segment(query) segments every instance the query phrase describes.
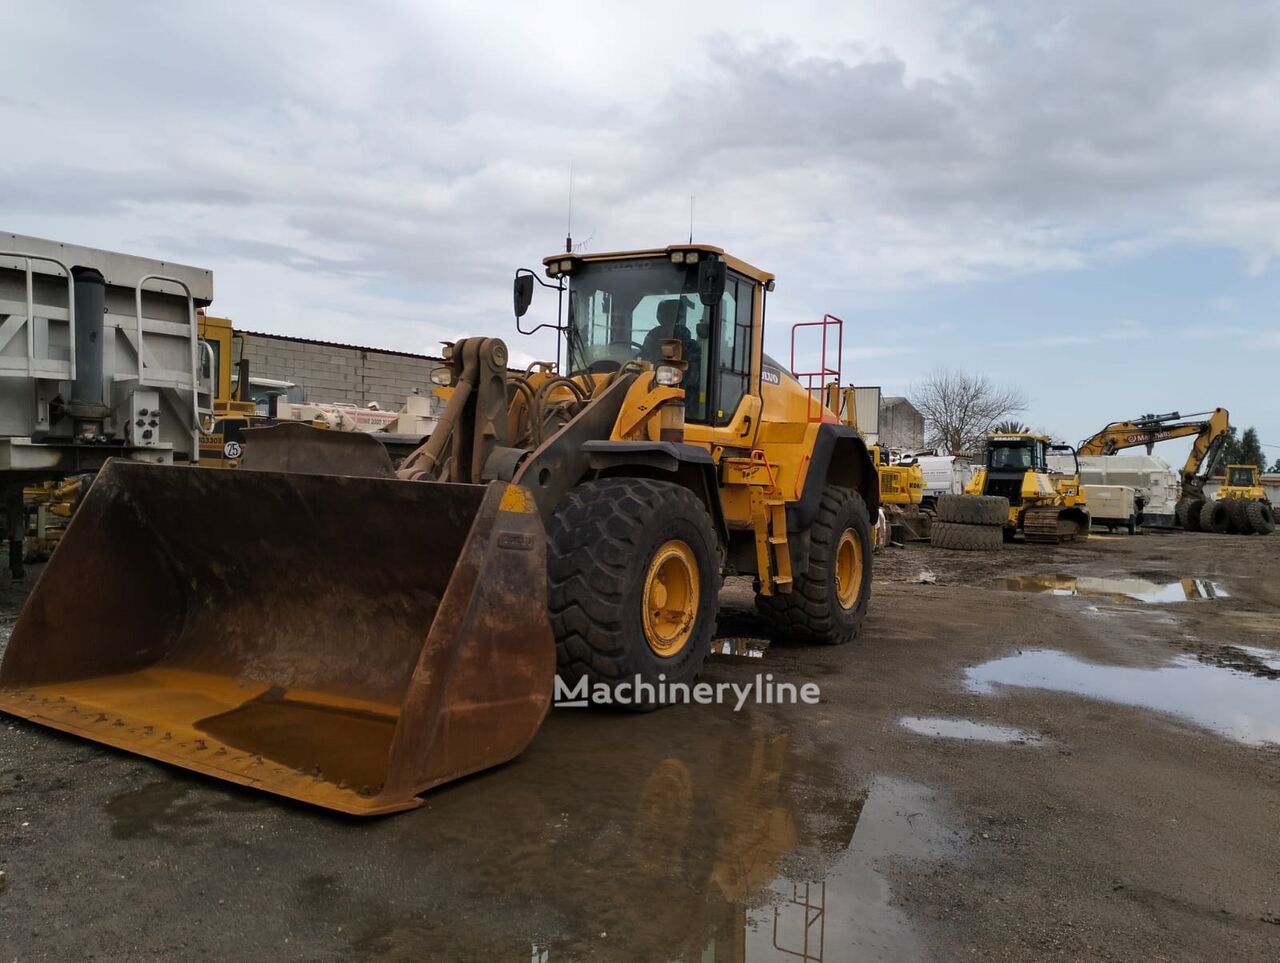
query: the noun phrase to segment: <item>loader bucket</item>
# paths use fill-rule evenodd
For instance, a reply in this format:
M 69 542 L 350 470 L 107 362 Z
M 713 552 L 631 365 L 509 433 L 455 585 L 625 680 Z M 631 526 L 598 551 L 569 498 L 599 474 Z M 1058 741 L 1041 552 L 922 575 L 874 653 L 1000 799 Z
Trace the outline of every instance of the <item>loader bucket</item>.
M 114 460 L 100 472 L 19 616 L 0 670 L 0 710 L 102 743 L 227 780 L 347 813 L 367 815 L 412 808 L 426 789 L 512 759 L 527 746 L 548 710 L 554 675 L 554 645 L 545 607 L 545 535 L 530 494 L 519 486 L 498 482 L 483 486 L 288 473 L 145 465 Z

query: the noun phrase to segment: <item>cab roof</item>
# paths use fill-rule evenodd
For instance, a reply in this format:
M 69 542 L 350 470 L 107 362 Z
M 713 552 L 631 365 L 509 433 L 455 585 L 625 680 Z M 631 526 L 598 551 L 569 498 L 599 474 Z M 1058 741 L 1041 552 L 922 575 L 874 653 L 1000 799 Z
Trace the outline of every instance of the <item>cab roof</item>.
M 987 440 L 991 442 L 1041 441 L 1049 444 L 1052 440 L 1049 436 L 1030 433 L 1028 432 L 1000 432 L 987 435 Z
M 588 263 L 602 261 L 637 259 L 651 257 L 662 257 L 669 258 L 674 251 L 694 251 L 715 255 L 724 261 L 728 268 L 762 283 L 775 280 L 775 275 L 760 269 L 725 252 L 722 248 L 705 244 L 686 243 L 669 245 L 663 248 L 594 253 L 567 253 L 555 254 L 545 257 L 542 263 L 546 265 L 568 259 Z

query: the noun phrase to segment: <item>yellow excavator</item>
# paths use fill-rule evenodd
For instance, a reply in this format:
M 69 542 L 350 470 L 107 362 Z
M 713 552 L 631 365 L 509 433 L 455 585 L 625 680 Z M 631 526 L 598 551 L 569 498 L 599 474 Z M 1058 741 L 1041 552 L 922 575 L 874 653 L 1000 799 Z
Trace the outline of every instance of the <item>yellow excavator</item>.
M 1230 431 L 1229 412 L 1222 407 L 1213 410 L 1183 415 L 1176 411 L 1162 414 L 1147 414 L 1134 419 L 1113 422 L 1080 443 L 1077 449 L 1079 456 L 1111 455 L 1130 448 L 1145 447 L 1149 455 L 1157 442 L 1193 436 L 1192 447 L 1180 472 L 1181 490 L 1176 512 L 1178 523 L 1187 531 L 1200 531 L 1206 502 L 1204 487 L 1206 476 Z
M 1090 517 L 1079 479 L 1078 458 L 1074 474 L 1059 473 L 1050 469 L 1047 458 L 1049 453 L 1076 453 L 1070 445 L 1054 445 L 1047 436 L 1019 432 L 987 435 L 984 465 L 974 475 L 965 489 L 965 495 L 1005 498 L 1008 503 L 1008 513 L 1004 526 L 1006 539 L 1021 533 L 1028 542 L 1057 543 L 1086 539 L 1089 533 Z
M 777 637 L 827 644 L 848 643 L 858 634 L 869 606 L 872 557 L 870 521 L 879 505 L 876 470 L 863 439 L 794 374 L 763 351 L 765 307 L 774 276 L 707 244 L 615 253 L 554 255 L 544 260 L 545 280 L 522 268 L 512 288 L 518 329 L 539 284 L 557 291 L 564 361 L 512 372 L 502 340 L 471 337 L 446 346 L 441 382 L 451 395 L 430 439 L 398 464 L 369 435 L 286 424 L 246 431 L 242 464 L 229 472 L 112 461 L 100 472 L 21 613 L 0 668 L 0 709 L 42 724 L 217 777 L 350 813 L 366 815 L 412 808 L 433 787 L 512 759 L 530 742 L 551 704 L 556 671 L 572 694 L 646 710 L 696 677 L 709 651 L 722 575 L 753 577 L 759 610 Z M 817 376 L 841 380 L 824 354 Z

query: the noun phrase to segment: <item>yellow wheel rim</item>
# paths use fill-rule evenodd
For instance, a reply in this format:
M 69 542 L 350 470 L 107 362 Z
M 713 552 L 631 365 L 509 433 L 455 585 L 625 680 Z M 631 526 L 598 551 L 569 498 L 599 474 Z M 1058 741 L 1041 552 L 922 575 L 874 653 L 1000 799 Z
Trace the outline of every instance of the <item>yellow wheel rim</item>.
M 853 608 L 858 600 L 863 574 L 863 563 L 861 543 L 853 529 L 846 529 L 841 535 L 838 543 L 836 555 L 836 592 L 841 607 L 847 609 Z
M 671 540 L 661 546 L 651 560 L 645 578 L 643 593 L 644 606 L 643 625 L 646 639 L 651 649 L 661 657 L 673 657 L 688 644 L 693 632 L 699 602 L 699 580 L 696 561 L 690 547 L 681 540 Z

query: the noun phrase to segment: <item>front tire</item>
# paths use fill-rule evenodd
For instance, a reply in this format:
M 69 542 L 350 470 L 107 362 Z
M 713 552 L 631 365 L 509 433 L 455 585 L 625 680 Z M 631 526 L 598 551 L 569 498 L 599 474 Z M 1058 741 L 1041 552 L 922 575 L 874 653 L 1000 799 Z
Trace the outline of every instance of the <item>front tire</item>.
M 804 571 L 793 573 L 792 592 L 756 596 L 757 611 L 767 621 L 778 638 L 793 641 L 823 644 L 845 644 L 857 636 L 869 606 L 872 571 L 872 546 L 869 514 L 862 496 L 853 489 L 832 486 L 824 490 L 816 517 L 810 528 L 808 565 Z
M 608 685 L 621 705 L 624 684 L 692 683 L 705 661 L 714 627 L 720 577 L 717 535 L 705 506 L 691 491 L 675 483 L 639 478 L 608 478 L 584 483 L 568 493 L 548 524 L 548 607 L 556 640 L 558 672 L 571 688 L 585 676 L 592 691 L 599 684 Z M 634 700 L 634 692 L 627 692 L 627 708 L 650 709 L 658 705 L 653 699 Z

